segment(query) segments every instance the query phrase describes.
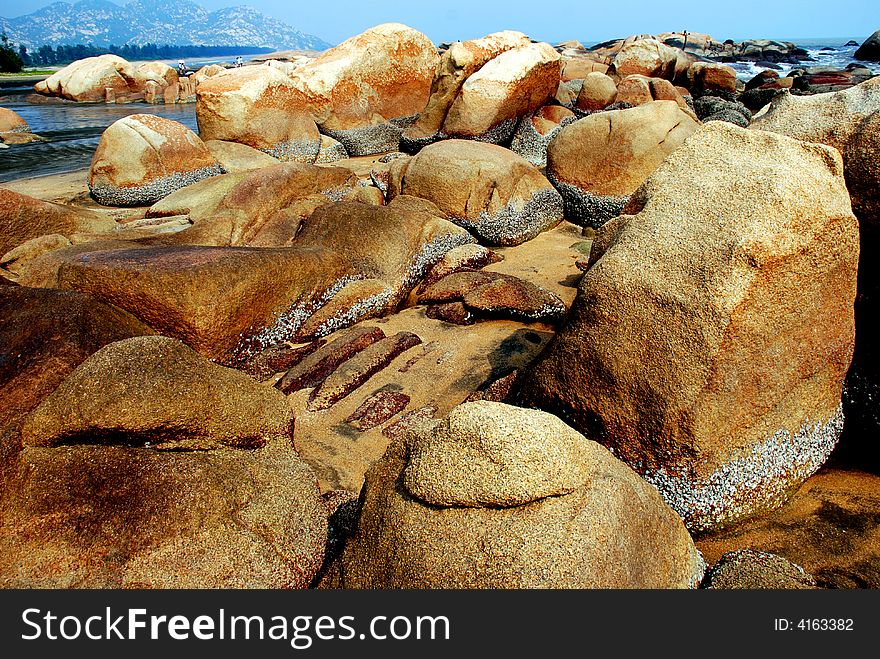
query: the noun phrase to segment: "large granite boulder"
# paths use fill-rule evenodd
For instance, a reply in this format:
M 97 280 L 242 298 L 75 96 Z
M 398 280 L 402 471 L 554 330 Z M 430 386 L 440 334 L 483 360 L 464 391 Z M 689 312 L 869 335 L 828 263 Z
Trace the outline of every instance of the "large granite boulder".
M 205 140 L 223 140 L 241 143 L 260 150 L 278 159 L 309 163 L 315 162 L 320 148 L 320 135 L 314 119 L 299 101 L 296 88 L 291 78 L 275 68 L 262 66 L 250 66 L 231 70 L 205 79 L 197 88 L 196 114 L 201 138 Z
M 856 311 L 857 327 L 856 350 L 845 390 L 846 438 L 841 444 L 841 454 L 851 463 L 875 471 L 880 469 L 880 448 L 874 439 L 880 429 L 880 410 L 877 405 L 880 394 L 880 350 L 875 339 L 880 328 L 880 265 L 871 256 L 880 246 L 880 78 L 875 78 L 843 91 L 806 96 L 798 96 L 783 92 L 774 97 L 768 109 L 756 116 L 751 128 L 776 132 L 802 140 L 826 144 L 839 150 L 843 156 L 845 181 L 852 201 L 852 208 L 860 223 L 861 253 Z
M 496 145 L 470 140 L 445 140 L 426 147 L 411 159 L 395 161 L 392 165 L 389 199 L 398 194 L 412 195 L 433 202 L 447 218 L 474 233 L 481 241 L 494 245 L 516 245 L 531 239 L 562 221 L 562 201 L 558 193 L 536 167 L 511 151 Z
M 653 483 L 693 531 L 713 529 L 782 504 L 788 494 L 821 466 L 834 447 L 842 428 L 841 392 L 853 350 L 856 271 L 859 250 L 858 227 L 850 207 L 840 155 L 832 149 L 765 132 L 745 130 L 723 122 L 711 122 L 695 134 L 656 170 L 632 197 L 625 214 L 601 228 L 593 243 L 590 262 L 566 324 L 524 382 L 524 400 L 557 413 L 604 444 Z
M 83 362 L 35 409 L 22 429 L 22 442 L 27 445 L 51 447 L 82 443 L 148 445 L 161 450 L 206 450 L 224 447 L 259 448 L 276 439 L 291 441 L 293 426 L 292 415 L 281 392 L 260 384 L 244 373 L 212 363 L 178 340 L 160 336 L 141 336 L 112 343 L 103 347 Z
M 560 83 L 561 60 L 555 49 L 545 43 L 531 43 L 501 53 L 486 63 L 463 83 L 455 99 L 449 108 L 440 131 L 443 136 L 474 139 L 503 144 L 512 135 L 518 119 L 533 112 L 550 101 L 554 96 Z
M 614 80 L 604 73 L 596 72 L 590 72 L 585 77 L 575 102 L 576 107 L 580 110 L 590 112 L 601 110 L 612 104 L 616 100 L 617 92 L 617 86 Z
M 634 108 L 596 113 L 563 127 L 549 144 L 547 154 L 547 176 L 561 194 L 565 204 L 566 219 L 585 226 L 598 227 L 620 213 L 630 196 L 669 154 L 673 152 L 699 127 L 699 122 L 673 101 L 653 101 Z
M 502 53 L 512 49 L 528 45 L 530 41 L 526 35 L 513 31 L 505 31 L 488 35 L 479 39 L 454 42 L 442 55 L 432 81 L 428 102 L 413 125 L 407 128 L 402 135 L 401 144 L 413 152 L 438 139 L 450 108 L 458 96 L 465 81 L 485 64 Z
M 135 114 L 116 121 L 103 132 L 90 166 L 88 184 L 92 196 L 101 204 L 111 206 L 137 206 L 150 205 L 174 191 L 203 179 L 221 174 L 223 169 L 198 136 L 180 123 L 150 114 Z
M 290 162 L 276 163 L 271 165 L 219 176 L 179 190 L 152 206 L 147 213 L 148 218 L 186 216 L 193 226 L 164 239 L 162 244 L 184 244 L 188 245 L 286 247 L 292 244 L 302 220 L 318 207 L 345 198 L 356 190 L 357 177 L 347 169 Z
M 868 61 L 880 62 L 880 30 L 878 30 L 867 39 L 861 45 L 854 54 L 854 57 L 861 60 Z
M 17 286 L 1 285 L 0 290 L 0 341 L 3 357 L 0 361 L 0 435 L 7 427 L 16 426 L 47 396 L 57 387 L 70 372 L 88 357 L 106 344 L 135 336 L 153 334 L 152 330 L 130 314 L 83 293 Z
M 293 449 L 291 441 L 292 420 L 283 395 L 238 372 L 216 366 L 173 339 L 146 337 L 112 343 L 81 364 L 35 412 L 24 431 L 24 447 L 7 468 L 0 499 L 0 525 L 16 531 L 0 536 L 0 586 L 30 588 L 307 588 L 323 562 L 328 526 L 314 475 Z
M 775 97 L 766 111 L 755 116 L 751 128 L 778 133 L 801 140 L 826 144 L 839 150 L 844 156 L 844 173 L 852 199 L 854 213 L 864 221 L 880 225 L 880 160 L 877 156 L 880 146 L 880 76 L 842 91 L 808 96 L 798 96 L 785 92 Z
M 402 130 L 413 122 L 428 101 L 432 81 L 439 57 L 435 46 L 423 33 L 398 23 L 386 23 L 372 28 L 324 52 L 314 60 L 296 68 L 289 76 L 295 92 L 292 97 L 301 109 L 309 112 L 323 132 L 340 142 L 352 157 L 396 150 Z
M 456 247 L 474 242 L 473 237 L 465 230 L 446 220 L 435 206 L 404 196 L 397 196 L 387 207 L 354 202 L 341 202 L 321 207 L 314 212 L 297 235 L 294 245 L 304 248 L 320 248 L 342 253 L 362 278 L 380 280 L 384 285 L 373 309 L 363 300 L 361 313 L 363 317 L 395 308 L 424 277 L 427 272 L 448 252 Z
M 86 292 L 128 311 L 162 334 L 180 339 L 205 356 L 219 362 L 235 363 L 264 348 L 282 342 L 291 336 L 310 315 L 357 273 L 340 254 L 316 248 L 258 248 L 183 246 L 139 247 L 72 252 L 63 261 L 58 272 L 58 286 L 63 289 Z
M 0 107 L 0 133 L 16 132 L 19 133 L 30 133 L 30 128 L 28 124 L 19 114 L 12 110 L 4 107 Z
M 75 233 L 111 233 L 118 225 L 113 219 L 96 212 L 41 200 L 0 187 L 0 256 L 31 239 L 50 234 L 69 236 Z
M 677 63 L 679 55 L 678 50 L 652 38 L 631 40 L 622 46 L 612 61 L 611 70 L 621 77 L 636 74 L 652 77 L 658 77 L 670 80 L 675 77 Z
M 406 439 L 393 441 L 381 460 L 367 472 L 358 524 L 324 581 L 324 586 L 350 588 L 683 588 L 696 586 L 705 567 L 680 519 L 663 502 L 658 493 L 609 452 L 547 413 L 485 401 L 460 404 L 445 419 L 415 424 Z
M 56 72 L 44 80 L 37 83 L 34 88 L 37 93 L 59 96 L 71 100 L 83 102 L 105 102 L 108 89 L 113 94 L 126 94 L 130 92 L 129 81 L 134 79 L 134 67 L 124 59 L 115 55 L 108 54 L 76 61 Z

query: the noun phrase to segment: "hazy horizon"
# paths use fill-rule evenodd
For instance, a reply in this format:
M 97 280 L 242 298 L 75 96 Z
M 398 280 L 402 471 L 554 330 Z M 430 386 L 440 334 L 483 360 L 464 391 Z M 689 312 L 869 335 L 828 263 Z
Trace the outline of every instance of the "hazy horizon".
M 585 42 L 597 42 L 633 34 L 688 30 L 709 34 L 718 40 L 767 38 L 780 40 L 865 39 L 880 27 L 880 11 L 873 0 L 841 0 L 833 5 L 815 0 L 778 0 L 774 3 L 741 2 L 734 13 L 707 6 L 704 1 L 680 0 L 672 8 L 645 0 L 622 0 L 614 6 L 597 6 L 561 0 L 553 7 L 554 11 L 528 0 L 491 1 L 479 5 L 471 1 L 449 0 L 438 6 L 399 0 L 387 0 L 380 6 L 374 5 L 364 12 L 364 3 L 340 0 L 334 3 L 332 18 L 328 19 L 325 6 L 292 6 L 285 0 L 192 0 L 209 11 L 234 6 L 250 6 L 270 17 L 283 21 L 304 32 L 335 44 L 372 26 L 386 22 L 404 23 L 425 33 L 436 43 L 474 38 L 505 29 L 519 30 L 536 39 L 553 42 L 575 39 Z M 53 3 L 46 0 L 19 0 L 14 7 L 0 9 L 3 18 L 14 18 L 32 13 Z M 110 0 L 119 5 L 127 5 L 127 0 Z

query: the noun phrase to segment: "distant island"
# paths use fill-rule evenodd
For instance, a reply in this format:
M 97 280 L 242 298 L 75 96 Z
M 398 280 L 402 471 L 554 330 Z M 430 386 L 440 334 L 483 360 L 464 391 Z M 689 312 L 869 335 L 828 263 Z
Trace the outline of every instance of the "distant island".
M 124 46 L 143 47 L 148 45 L 228 47 L 255 52 L 262 50 L 302 49 L 323 50 L 332 45 L 315 36 L 304 33 L 281 21 L 269 17 L 250 7 L 229 7 L 211 12 L 189 0 L 134 0 L 123 5 L 105 0 L 82 0 L 76 3 L 56 2 L 28 15 L 12 18 L 0 18 L 0 29 L 17 48 L 23 46 L 33 54 L 44 46 L 81 46 L 114 50 Z

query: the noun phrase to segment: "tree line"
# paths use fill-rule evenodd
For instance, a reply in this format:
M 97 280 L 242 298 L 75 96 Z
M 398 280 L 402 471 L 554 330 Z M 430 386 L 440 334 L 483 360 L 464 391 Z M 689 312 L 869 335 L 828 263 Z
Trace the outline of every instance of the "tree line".
M 44 45 L 33 51 L 29 51 L 26 46 L 20 45 L 16 48 L 4 34 L 0 48 L 0 70 L 14 72 L 21 71 L 24 66 L 50 66 L 65 65 L 80 59 L 106 54 L 116 54 L 128 60 L 150 60 L 184 58 L 194 58 L 198 59 L 226 55 L 232 56 L 246 54 L 271 52 L 271 48 L 263 48 L 248 46 L 221 46 L 154 44 L 150 43 L 141 45 L 129 44 L 118 46 L 111 44 L 106 47 L 100 47 L 89 44 L 63 45 L 54 46 Z

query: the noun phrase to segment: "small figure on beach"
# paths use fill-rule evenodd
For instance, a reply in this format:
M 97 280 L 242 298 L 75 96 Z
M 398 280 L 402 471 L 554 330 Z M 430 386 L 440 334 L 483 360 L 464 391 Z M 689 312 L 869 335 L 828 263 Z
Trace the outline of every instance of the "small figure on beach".
M 178 62 L 178 66 L 177 68 L 179 76 L 185 76 L 189 75 L 189 70 L 183 59 L 179 59 Z
M 237 69 L 238 68 L 243 66 L 243 59 L 241 56 L 237 56 L 235 59 L 234 65 Z

